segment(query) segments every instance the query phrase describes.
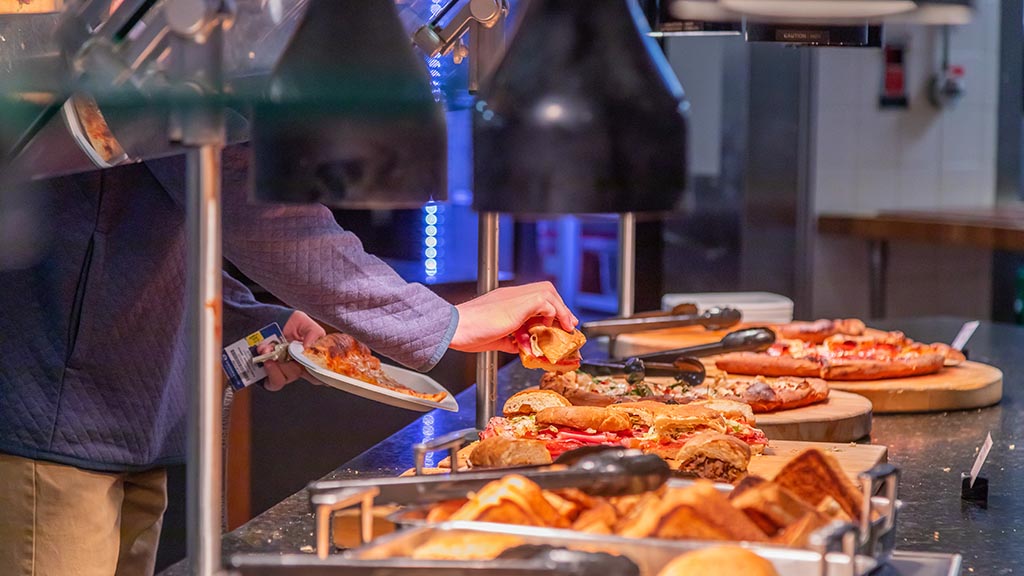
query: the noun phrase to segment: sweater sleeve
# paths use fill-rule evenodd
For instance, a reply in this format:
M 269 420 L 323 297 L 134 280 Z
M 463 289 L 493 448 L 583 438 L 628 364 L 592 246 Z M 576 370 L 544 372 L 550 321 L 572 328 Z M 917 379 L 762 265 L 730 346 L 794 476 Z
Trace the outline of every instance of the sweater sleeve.
M 356 235 L 341 229 L 328 209 L 321 205 L 285 205 L 251 204 L 248 200 L 249 172 L 249 151 L 247 147 L 237 146 L 225 150 L 223 158 L 223 254 L 243 273 L 271 292 L 289 306 L 306 312 L 315 318 L 354 336 L 377 352 L 411 368 L 424 371 L 433 367 L 445 353 L 458 325 L 458 314 L 456 308 L 419 283 L 407 283 L 383 261 L 367 253 Z M 149 166 L 165 186 L 169 186 L 168 163 Z M 177 171 L 182 183 L 184 174 L 182 169 Z
M 222 277 L 223 311 L 223 340 L 225 345 L 232 343 L 276 321 L 282 329 L 294 310 L 285 307 L 267 304 L 256 301 L 252 293 L 240 282 L 225 272 Z

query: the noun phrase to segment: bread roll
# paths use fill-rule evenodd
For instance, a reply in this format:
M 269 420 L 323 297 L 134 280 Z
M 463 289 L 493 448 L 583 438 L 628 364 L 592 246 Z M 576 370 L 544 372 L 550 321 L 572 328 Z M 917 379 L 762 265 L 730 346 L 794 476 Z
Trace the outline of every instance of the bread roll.
M 580 430 L 593 430 L 597 432 L 617 432 L 631 428 L 629 418 L 623 413 L 613 411 L 607 408 L 587 406 L 571 406 L 567 407 L 554 407 L 546 408 L 537 413 L 536 418 L 538 426 L 550 425 L 570 427 Z
M 728 575 L 757 576 L 779 576 L 771 562 L 746 549 L 733 546 L 721 546 L 687 553 L 675 559 L 668 564 L 659 572 L 657 576 L 706 576 L 715 574 Z
M 479 442 L 469 456 L 469 460 L 474 468 L 503 468 L 520 466 L 545 465 L 552 463 L 552 459 L 544 441 L 525 439 L 511 439 L 500 436 L 493 436 Z
M 496 558 L 507 549 L 523 544 L 523 540 L 516 536 L 500 534 L 481 534 L 461 532 L 442 532 L 433 536 L 425 543 L 413 551 L 412 558 L 428 560 L 491 560 Z
M 547 390 L 525 390 L 515 394 L 508 399 L 503 406 L 503 416 L 508 417 L 533 414 L 545 408 L 572 405 L 568 399 L 555 392 Z

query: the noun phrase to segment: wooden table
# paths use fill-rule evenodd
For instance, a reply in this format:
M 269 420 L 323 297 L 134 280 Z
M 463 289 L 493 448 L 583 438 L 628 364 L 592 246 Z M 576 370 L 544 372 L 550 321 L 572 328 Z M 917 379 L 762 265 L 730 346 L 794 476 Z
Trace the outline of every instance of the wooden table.
M 994 250 L 1024 252 L 1024 205 L 1014 203 L 987 208 L 927 211 L 895 211 L 870 214 L 821 214 L 818 219 L 818 233 L 854 236 L 867 239 L 869 247 L 869 300 L 871 318 L 885 318 L 886 283 L 890 241 L 899 240 L 927 243 L 969 246 Z

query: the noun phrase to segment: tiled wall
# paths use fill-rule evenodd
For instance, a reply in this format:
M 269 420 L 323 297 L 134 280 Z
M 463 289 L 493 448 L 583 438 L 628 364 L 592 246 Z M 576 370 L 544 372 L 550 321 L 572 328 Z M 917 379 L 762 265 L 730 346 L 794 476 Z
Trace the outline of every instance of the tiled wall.
M 887 26 L 886 40 L 906 42 L 906 68 L 909 109 L 879 109 L 878 101 L 882 79 L 883 56 L 880 50 L 820 49 L 816 67 L 817 82 L 815 200 L 817 213 L 989 206 L 995 202 L 997 96 L 999 49 L 999 0 L 980 0 L 973 23 L 952 29 L 950 61 L 965 68 L 966 95 L 951 108 L 938 110 L 928 102 L 927 91 L 928 79 L 941 63 L 941 31 L 938 27 Z M 943 313 L 988 317 L 991 299 L 991 259 L 985 251 L 894 243 L 891 249 L 889 291 L 889 316 Z M 864 241 L 820 235 L 815 251 L 814 268 L 815 283 L 813 309 L 818 316 L 867 313 L 867 255 Z

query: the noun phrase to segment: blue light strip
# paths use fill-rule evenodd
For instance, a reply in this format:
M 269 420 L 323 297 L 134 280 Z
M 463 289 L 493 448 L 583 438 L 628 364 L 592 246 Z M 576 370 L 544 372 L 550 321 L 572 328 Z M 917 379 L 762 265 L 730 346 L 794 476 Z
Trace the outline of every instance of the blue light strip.
M 424 206 L 423 211 L 424 235 L 423 239 L 424 253 L 424 272 L 428 281 L 436 276 L 443 269 L 444 217 L 443 219 L 444 205 L 436 202 L 430 202 Z

